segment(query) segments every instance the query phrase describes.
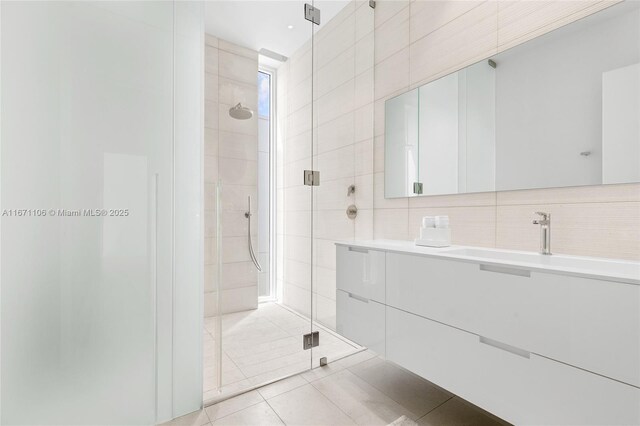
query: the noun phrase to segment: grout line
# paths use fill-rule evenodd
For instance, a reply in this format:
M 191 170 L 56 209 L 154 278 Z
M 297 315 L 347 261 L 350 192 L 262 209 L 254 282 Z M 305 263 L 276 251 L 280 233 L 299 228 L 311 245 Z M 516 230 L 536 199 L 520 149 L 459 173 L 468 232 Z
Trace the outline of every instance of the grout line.
M 286 424 L 275 409 L 271 405 L 267 399 L 264 399 L 264 402 L 266 402 L 270 408 L 282 423 L 282 424 L 286 425 Z M 295 388 L 291 390 L 298 389 L 296 388 Z M 286 393 L 290 391 L 285 392 Z M 275 395 L 278 396 L 280 396 L 279 395 Z M 283 394 L 279 394 L 281 395 Z
M 356 418 L 352 417 L 339 406 L 330 399 L 313 384 L 313 382 L 309 383 L 318 394 L 332 405 L 335 406 L 338 411 L 341 412 L 348 418 L 354 422 L 354 424 L 357 424 Z M 335 374 L 343 370 L 339 370 L 339 371 L 334 372 L 327 376 L 315 380 L 313 381 L 317 382 L 320 380 Z
M 610 1 L 609 6 L 601 7 L 604 0 L 599 0 L 580 9 L 568 15 L 564 15 L 550 22 L 504 42 L 501 45 L 497 36 L 497 47 L 502 50 L 497 53 L 501 53 L 525 43 L 535 38 L 542 36 L 573 23 L 606 9 L 618 3 Z M 500 21 L 497 18 L 498 30 Z M 498 1 L 498 13 L 500 3 Z
M 212 420 L 209 417 L 207 412 L 207 417 L 208 417 L 210 421 L 210 423 L 212 423 L 219 420 L 224 419 L 232 415 L 234 415 L 238 413 L 254 406 L 263 402 L 267 402 L 266 401 L 257 391 L 258 395 L 264 400 L 249 405 L 244 407 L 241 409 L 237 410 L 219 418 Z M 229 399 L 229 400 L 235 398 L 245 394 L 245 393 L 244 393 L 234 396 L 234 397 Z M 219 402 L 221 403 L 228 400 L 224 400 Z M 216 405 L 219 403 L 211 405 L 210 406 Z M 252 391 L 248 391 L 247 394 L 248 393 Z M 206 413 L 206 408 L 205 411 Z
M 244 379 L 248 379 L 247 375 L 244 372 L 235 362 L 233 358 L 227 352 L 223 350 L 223 353 L 230 361 L 240 373 L 244 378 Z M 223 375 L 222 372 L 222 368 L 220 371 L 221 376 Z M 243 380 L 242 378 L 241 380 L 235 381 L 237 382 Z
M 421 420 L 429 414 L 436 410 L 457 396 L 453 395 L 446 400 L 432 409 L 430 410 L 422 416 L 415 420 L 417 421 Z
M 500 204 L 496 203 L 496 207 L 523 206 L 538 206 L 569 205 L 592 204 L 625 204 L 629 203 L 632 204 L 636 204 L 640 203 L 640 200 L 626 200 L 600 201 L 596 201 L 591 200 L 587 201 L 552 202 L 536 203 L 504 203 Z M 546 188 L 549 189 L 556 189 L 554 188 Z
M 386 393 L 384 390 L 371 383 L 363 377 L 359 375 L 356 371 L 350 370 L 353 374 L 374 388 L 383 394 L 403 408 L 409 413 L 415 414 L 407 407 L 402 403 Z M 382 364 L 388 361 L 381 359 Z M 418 377 L 422 380 L 426 380 L 419 376 Z M 416 420 L 420 418 L 425 417 L 424 416 L 416 418 Z M 430 385 L 432 383 L 427 381 Z M 370 361 L 367 360 L 363 362 Z M 412 374 L 416 375 L 413 372 Z
M 456 16 L 450 20 L 443 24 L 426 34 L 417 39 L 412 42 L 410 37 L 409 42 L 409 46 L 423 40 L 424 39 L 429 36 L 447 26 L 464 16 L 470 13 L 479 7 L 488 2 L 486 1 L 479 1 L 475 6 L 465 12 L 461 14 Z M 497 45 L 497 30 L 496 32 L 496 47 Z M 497 18 L 497 11 L 496 13 L 496 20 Z M 480 20 L 475 22 L 481 22 Z M 484 19 L 488 19 L 488 17 Z

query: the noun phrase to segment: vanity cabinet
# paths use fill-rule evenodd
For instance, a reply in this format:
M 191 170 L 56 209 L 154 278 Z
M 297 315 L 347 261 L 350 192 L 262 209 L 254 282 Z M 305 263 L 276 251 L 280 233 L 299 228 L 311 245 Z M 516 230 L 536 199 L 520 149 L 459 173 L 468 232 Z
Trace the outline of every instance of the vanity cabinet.
M 336 322 L 337 333 L 363 346 L 367 347 L 381 356 L 385 356 L 385 280 L 386 252 L 353 247 L 338 246 L 336 251 L 337 255 L 336 262 L 336 309 L 337 313 Z
M 627 383 L 640 387 L 640 286 L 636 285 L 530 271 L 523 269 L 395 253 L 388 253 L 386 258 L 388 274 L 387 305 L 478 334 L 529 351 Z
M 474 334 L 392 308 L 387 307 L 387 359 L 415 373 L 514 424 L 543 425 L 636 425 L 640 419 L 640 399 L 638 389 L 525 351 L 521 351 L 480 337 Z
M 379 303 L 385 303 L 385 279 L 386 273 L 385 252 L 381 251 L 351 246 L 347 247 L 339 245 L 336 249 L 336 276 L 338 289 L 358 296 L 368 300 L 373 300 Z
M 339 334 L 371 350 L 381 356 L 385 357 L 385 305 L 371 300 L 365 299 L 353 294 L 341 290 L 337 290 L 336 299 L 336 309 L 338 313 L 337 318 L 336 329 Z
M 573 274 L 563 274 L 509 264 L 485 263 L 441 255 L 434 256 L 416 253 L 409 247 L 404 253 L 395 246 L 389 249 L 339 245 L 337 252 L 337 331 L 379 353 L 391 361 L 515 424 L 640 424 L 640 285 Z

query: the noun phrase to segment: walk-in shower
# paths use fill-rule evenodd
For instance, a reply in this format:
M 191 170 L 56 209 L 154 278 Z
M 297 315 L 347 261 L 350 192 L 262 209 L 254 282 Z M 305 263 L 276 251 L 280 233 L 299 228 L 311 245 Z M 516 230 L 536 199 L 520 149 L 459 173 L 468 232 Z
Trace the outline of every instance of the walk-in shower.
M 207 124 L 211 137 L 210 168 L 211 183 L 222 186 L 220 209 L 210 209 L 222 224 L 220 233 L 211 232 L 211 238 L 221 240 L 221 252 L 211 251 L 209 270 L 219 272 L 220 281 L 206 283 L 205 306 L 216 306 L 205 310 L 205 375 L 204 399 L 208 402 L 336 360 L 362 350 L 360 346 L 342 337 L 336 328 L 335 241 L 367 236 L 372 225 L 373 156 L 373 9 L 365 2 L 346 2 L 334 11 L 322 10 L 327 22 L 335 15 L 333 29 L 341 28 L 340 37 L 335 37 L 316 23 L 306 20 L 299 2 L 293 2 L 255 4 L 254 14 L 291 14 L 291 25 L 306 31 L 284 33 L 291 43 L 277 47 L 286 57 L 281 61 L 259 55 L 260 46 L 236 45 L 224 40 L 224 30 L 207 37 L 206 63 L 216 65 L 207 67 L 205 81 L 212 85 L 206 90 L 213 114 Z M 304 175 L 311 170 L 322 173 L 322 184 L 305 185 Z M 212 15 L 225 14 L 225 2 L 210 2 Z M 357 217 L 347 215 L 344 210 L 357 203 L 360 211 Z M 356 49 L 356 43 L 367 48 Z

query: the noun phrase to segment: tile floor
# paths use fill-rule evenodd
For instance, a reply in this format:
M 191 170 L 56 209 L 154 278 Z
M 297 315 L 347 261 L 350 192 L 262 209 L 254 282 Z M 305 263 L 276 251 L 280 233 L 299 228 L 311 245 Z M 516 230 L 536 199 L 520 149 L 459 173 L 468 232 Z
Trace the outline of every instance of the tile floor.
M 313 362 L 310 357 L 312 352 L 302 350 L 302 335 L 309 332 L 310 328 L 309 320 L 276 303 L 261 303 L 257 310 L 222 315 L 222 395 L 240 391 L 308 369 L 312 365 L 319 366 L 319 358 L 326 356 L 330 361 L 356 352 L 361 348 L 341 338 L 336 334 L 320 326 L 315 327 L 321 331 L 319 347 L 313 349 Z M 203 385 L 204 401 L 222 396 L 217 390 L 216 345 L 216 317 L 207 317 L 204 322 L 204 380 Z
M 364 351 L 319 368 L 282 380 L 227 400 L 174 420 L 166 425 L 177 426 L 236 425 L 386 425 L 404 415 L 422 426 L 451 425 L 497 426 L 507 424 L 427 381 L 391 363 L 387 362 L 368 351 Z

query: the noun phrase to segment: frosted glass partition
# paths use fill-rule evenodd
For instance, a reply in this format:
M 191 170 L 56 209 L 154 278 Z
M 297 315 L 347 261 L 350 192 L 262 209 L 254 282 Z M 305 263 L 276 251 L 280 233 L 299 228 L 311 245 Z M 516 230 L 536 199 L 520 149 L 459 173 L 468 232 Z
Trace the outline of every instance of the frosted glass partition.
M 1 424 L 155 424 L 158 397 L 171 394 L 172 380 L 163 379 L 159 390 L 157 375 L 172 368 L 181 353 L 157 356 L 159 346 L 171 352 L 171 321 L 173 277 L 181 273 L 173 271 L 172 235 L 174 198 L 182 195 L 173 185 L 183 165 L 199 159 L 200 152 L 185 150 L 179 164 L 174 164 L 174 133 L 182 136 L 181 146 L 198 146 L 201 120 L 197 109 L 191 108 L 192 122 L 182 116 L 174 129 L 174 49 L 175 5 L 171 2 L 4 2 L 0 5 L 2 106 L 1 150 L 2 267 Z M 195 185 L 184 215 L 198 235 L 201 193 Z M 183 48 L 189 22 L 197 22 L 198 10 L 182 11 L 185 19 L 178 48 Z M 183 107 L 200 105 L 200 93 L 179 97 Z M 167 405 L 163 418 L 172 415 L 171 403 Z M 198 252 L 198 241 L 186 242 Z M 199 82 L 189 93 L 199 92 Z M 199 50 L 190 54 L 198 59 Z

